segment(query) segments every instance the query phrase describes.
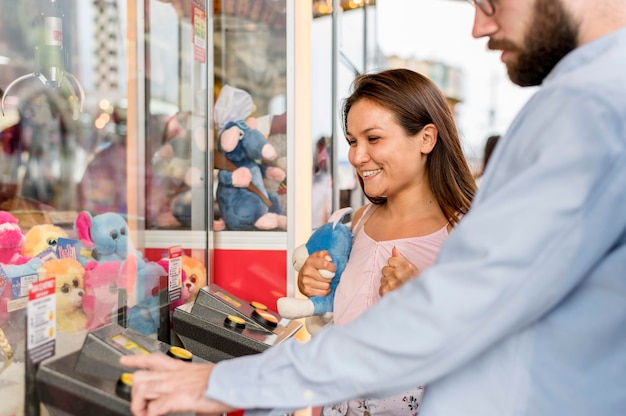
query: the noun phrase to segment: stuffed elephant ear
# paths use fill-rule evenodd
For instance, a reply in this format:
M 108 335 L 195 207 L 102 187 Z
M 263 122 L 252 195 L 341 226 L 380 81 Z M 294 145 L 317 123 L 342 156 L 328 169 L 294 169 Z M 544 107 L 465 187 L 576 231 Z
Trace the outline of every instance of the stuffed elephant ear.
M 344 207 L 333 212 L 328 219 L 327 223 L 331 223 L 333 224 L 333 228 L 342 223 L 344 218 L 347 214 L 352 213 L 353 209 L 350 207 Z
M 224 85 L 221 90 L 214 108 L 214 119 L 216 127 L 219 132 L 223 130 L 227 123 L 243 120 L 253 112 L 253 100 L 249 93 L 241 89 L 236 88 L 229 85 Z

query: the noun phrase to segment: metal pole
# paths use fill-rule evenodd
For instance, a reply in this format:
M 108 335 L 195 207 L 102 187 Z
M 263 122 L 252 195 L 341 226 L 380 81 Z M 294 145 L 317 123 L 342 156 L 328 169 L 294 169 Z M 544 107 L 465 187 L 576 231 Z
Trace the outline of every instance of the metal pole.
M 332 148 L 331 161 L 331 178 L 333 178 L 332 209 L 333 212 L 340 208 L 340 191 L 338 187 L 339 163 L 338 155 L 339 149 L 339 136 L 342 130 L 340 124 L 338 100 L 338 86 L 340 51 L 340 18 L 341 4 L 340 0 L 333 0 L 332 11 L 332 71 L 331 94 L 332 99 L 331 110 L 333 120 L 331 132 L 331 144 Z

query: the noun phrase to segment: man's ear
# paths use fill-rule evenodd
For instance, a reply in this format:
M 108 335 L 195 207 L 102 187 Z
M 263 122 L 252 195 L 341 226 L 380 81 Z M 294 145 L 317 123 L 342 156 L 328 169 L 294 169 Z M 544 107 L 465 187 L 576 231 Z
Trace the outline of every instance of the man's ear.
M 421 153 L 425 154 L 429 154 L 433 149 L 437 141 L 438 133 L 438 129 L 434 124 L 430 123 L 425 126 L 422 131 L 422 135 L 420 149 Z

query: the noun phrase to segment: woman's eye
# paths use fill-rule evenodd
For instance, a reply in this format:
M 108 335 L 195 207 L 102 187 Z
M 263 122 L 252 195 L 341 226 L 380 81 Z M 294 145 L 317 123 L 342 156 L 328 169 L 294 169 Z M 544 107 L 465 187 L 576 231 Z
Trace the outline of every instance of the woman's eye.
M 368 137 L 368 141 L 370 142 L 374 142 L 380 139 L 379 137 Z

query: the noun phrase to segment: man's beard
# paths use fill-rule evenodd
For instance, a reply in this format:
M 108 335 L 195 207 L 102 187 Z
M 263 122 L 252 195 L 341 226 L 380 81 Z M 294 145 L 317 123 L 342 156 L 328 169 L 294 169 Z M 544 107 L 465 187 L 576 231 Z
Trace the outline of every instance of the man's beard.
M 507 65 L 508 75 L 512 82 L 520 86 L 534 86 L 539 85 L 561 59 L 576 47 L 577 41 L 578 28 L 571 17 L 563 8 L 560 1 L 548 0 L 536 0 L 534 12 L 531 24 L 529 24 L 523 47 L 518 46 L 507 40 L 497 40 L 489 39 L 488 48 L 493 49 L 510 51 L 517 55 L 516 59 L 512 59 Z

